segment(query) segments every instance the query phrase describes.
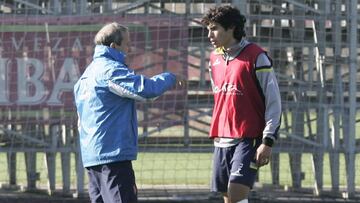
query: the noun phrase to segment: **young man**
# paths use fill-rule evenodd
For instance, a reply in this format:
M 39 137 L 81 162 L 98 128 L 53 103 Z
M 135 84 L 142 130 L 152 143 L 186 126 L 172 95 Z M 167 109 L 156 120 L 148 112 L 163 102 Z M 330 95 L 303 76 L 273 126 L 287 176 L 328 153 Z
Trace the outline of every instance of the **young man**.
M 137 191 L 134 173 L 131 161 L 136 159 L 137 155 L 137 118 L 135 104 L 135 100 L 144 100 L 157 97 L 175 85 L 176 81 L 176 75 L 169 73 L 163 73 L 150 78 L 140 75 L 135 74 L 125 63 L 126 54 L 130 53 L 130 41 L 129 32 L 127 28 L 117 23 L 111 23 L 104 26 L 96 35 L 94 41 L 96 45 L 92 62 L 87 68 L 74 87 L 75 101 L 79 118 L 79 123 L 80 145 L 83 163 L 87 170 L 89 178 L 89 193 L 91 202 L 122 203 L 133 203 L 137 202 Z
M 230 6 L 223 6 L 210 9 L 203 18 L 202 23 L 208 28 L 208 37 L 215 49 L 210 56 L 209 68 L 214 98 L 214 105 L 210 133 L 210 137 L 214 139 L 213 176 L 211 190 L 217 192 L 222 192 L 225 203 L 248 203 L 248 194 L 255 181 L 258 168 L 269 163 L 273 143 L 276 139 L 280 124 L 281 110 L 281 100 L 276 78 L 272 68 L 271 60 L 265 51 L 255 44 L 248 42 L 245 38 L 244 24 L 246 20 L 239 10 Z

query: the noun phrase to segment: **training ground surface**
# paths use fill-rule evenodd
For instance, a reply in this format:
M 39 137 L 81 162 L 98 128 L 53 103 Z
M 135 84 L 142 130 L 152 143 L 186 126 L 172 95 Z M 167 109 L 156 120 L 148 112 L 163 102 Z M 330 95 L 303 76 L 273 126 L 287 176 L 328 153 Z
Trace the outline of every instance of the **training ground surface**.
M 360 194 L 358 191 L 352 199 L 344 199 L 340 193 L 336 193 L 329 191 L 324 191 L 322 197 L 317 197 L 313 195 L 312 191 L 308 190 L 299 190 L 297 191 L 290 189 L 286 191 L 282 188 L 277 189 L 271 188 L 257 188 L 252 191 L 249 200 L 252 203 L 327 203 L 355 203 L 360 202 Z M 177 203 L 181 202 L 188 203 L 222 203 L 221 197 L 215 194 L 208 193 L 207 190 L 197 190 L 195 195 L 188 196 L 186 191 L 180 192 L 178 191 L 176 195 L 171 195 L 171 190 L 167 191 L 155 191 L 139 190 L 139 203 Z M 39 203 L 86 203 L 90 202 L 87 196 L 76 198 L 62 195 L 60 191 L 52 196 L 47 195 L 45 191 L 24 192 L 12 190 L 8 190 L 0 189 L 0 203 L 28 203 L 29 201 Z M 195 192 L 193 190 L 188 193 Z

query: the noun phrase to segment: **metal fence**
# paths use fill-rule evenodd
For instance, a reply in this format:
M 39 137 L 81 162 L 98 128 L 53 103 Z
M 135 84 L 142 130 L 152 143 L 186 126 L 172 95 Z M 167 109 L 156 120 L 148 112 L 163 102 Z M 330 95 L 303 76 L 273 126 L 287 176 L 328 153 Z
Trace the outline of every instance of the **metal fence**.
M 130 66 L 140 74 L 151 75 L 167 70 L 188 77 L 187 89 L 175 89 L 154 102 L 138 103 L 140 155 L 135 164 L 139 188 L 145 198 L 211 198 L 207 193 L 210 179 L 212 143 L 207 137 L 212 105 L 212 97 L 207 69 L 208 56 L 212 48 L 206 37 L 207 32 L 198 21 L 209 7 L 225 4 L 231 4 L 238 7 L 247 18 L 247 39 L 264 47 L 272 58 L 281 91 L 283 111 L 280 137 L 275 146 L 271 164 L 260 171 L 256 189 L 264 191 L 269 194 L 276 190 L 301 192 L 308 191 L 316 196 L 330 195 L 341 198 L 355 198 L 359 192 L 360 177 L 357 173 L 359 154 L 359 121 L 357 101 L 360 95 L 357 90 L 360 80 L 358 68 L 359 56 L 359 0 L 248 0 L 218 1 L 196 0 L 168 0 L 164 1 L 146 0 L 133 1 L 109 0 L 105 1 L 39 0 L 21 1 L 0 1 L 0 151 L 4 169 L 0 174 L 1 187 L 17 189 L 22 186 L 27 190 L 45 189 L 50 195 L 55 193 L 85 195 L 87 182 L 78 152 L 75 108 L 73 104 L 72 87 L 92 57 L 93 46 L 92 39 L 97 31 L 104 23 L 115 21 L 126 24 L 130 29 L 134 52 L 130 55 Z

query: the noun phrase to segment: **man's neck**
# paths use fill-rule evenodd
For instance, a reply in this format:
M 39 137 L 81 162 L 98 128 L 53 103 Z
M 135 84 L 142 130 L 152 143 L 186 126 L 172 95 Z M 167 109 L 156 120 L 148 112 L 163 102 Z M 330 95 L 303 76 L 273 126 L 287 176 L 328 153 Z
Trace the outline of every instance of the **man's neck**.
M 240 42 L 238 41 L 239 40 L 233 39 L 229 41 L 228 45 L 224 46 L 224 49 L 227 50 L 234 46 L 235 46 Z

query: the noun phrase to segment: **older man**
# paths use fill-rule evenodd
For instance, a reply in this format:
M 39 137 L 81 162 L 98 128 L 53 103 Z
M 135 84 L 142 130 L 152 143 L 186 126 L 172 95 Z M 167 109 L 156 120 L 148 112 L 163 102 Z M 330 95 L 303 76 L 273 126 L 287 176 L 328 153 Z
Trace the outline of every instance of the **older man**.
M 137 128 L 138 128 L 135 104 L 135 100 L 144 100 L 157 97 L 175 85 L 176 81 L 176 76 L 171 73 L 163 73 L 150 78 L 140 75 L 135 74 L 133 70 L 128 67 L 125 62 L 126 56 L 130 51 L 130 38 L 128 28 L 116 23 L 111 23 L 106 25 L 96 34 L 94 42 L 96 44 L 92 62 L 87 68 L 74 87 L 75 101 L 79 119 L 79 123 L 80 145 L 83 163 L 88 172 L 89 180 L 89 193 L 91 202 L 122 203 L 133 203 L 137 202 L 137 191 L 134 173 L 131 161 L 136 159 L 137 155 Z

